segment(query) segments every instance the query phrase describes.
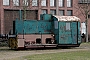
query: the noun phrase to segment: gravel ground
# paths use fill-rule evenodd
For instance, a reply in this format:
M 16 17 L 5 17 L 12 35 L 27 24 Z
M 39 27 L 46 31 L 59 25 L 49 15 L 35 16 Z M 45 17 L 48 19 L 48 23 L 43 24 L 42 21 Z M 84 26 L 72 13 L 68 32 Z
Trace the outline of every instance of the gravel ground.
M 77 51 L 90 50 L 90 45 L 89 47 L 90 43 L 88 44 L 83 43 L 82 45 L 81 43 L 81 46 L 76 48 L 64 49 L 54 49 L 40 50 L 21 50 L 17 51 L 13 50 L 9 50 L 11 49 L 7 47 L 0 47 L 0 60 L 8 60 L 14 58 L 16 58 L 29 55 L 39 54 L 52 53 L 65 52 L 73 51 Z

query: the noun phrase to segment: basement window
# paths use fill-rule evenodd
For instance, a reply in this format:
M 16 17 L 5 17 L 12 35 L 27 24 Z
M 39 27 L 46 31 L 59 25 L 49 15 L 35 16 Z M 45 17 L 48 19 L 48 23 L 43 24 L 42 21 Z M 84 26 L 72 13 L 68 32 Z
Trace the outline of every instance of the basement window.
M 56 15 L 56 10 L 50 10 L 50 14 L 55 15 Z
M 47 14 L 47 10 L 42 10 L 42 14 Z

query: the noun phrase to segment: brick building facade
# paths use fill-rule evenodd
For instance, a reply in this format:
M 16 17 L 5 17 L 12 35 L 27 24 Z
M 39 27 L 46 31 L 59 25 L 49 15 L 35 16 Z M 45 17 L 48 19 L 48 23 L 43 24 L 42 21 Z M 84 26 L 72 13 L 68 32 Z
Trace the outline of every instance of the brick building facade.
M 81 20 L 81 22 L 85 22 L 85 18 L 82 13 L 81 13 L 79 8 L 78 5 L 78 4 L 82 4 L 78 1 L 80 0 L 0 0 L 0 34 L 6 34 L 11 30 L 13 29 L 13 22 L 16 18 L 20 19 L 19 16 L 19 12 L 21 9 L 22 13 L 22 20 L 24 16 L 24 7 L 26 7 L 26 19 L 31 20 L 29 19 L 37 20 L 38 19 L 39 21 L 40 17 L 40 14 L 47 14 L 45 13 L 50 14 L 56 15 L 58 12 L 58 15 L 63 16 L 61 15 L 69 16 L 67 15 L 75 16 L 79 17 Z M 88 26 L 89 27 L 90 27 L 89 23 Z M 90 35 L 90 32 L 89 33 Z

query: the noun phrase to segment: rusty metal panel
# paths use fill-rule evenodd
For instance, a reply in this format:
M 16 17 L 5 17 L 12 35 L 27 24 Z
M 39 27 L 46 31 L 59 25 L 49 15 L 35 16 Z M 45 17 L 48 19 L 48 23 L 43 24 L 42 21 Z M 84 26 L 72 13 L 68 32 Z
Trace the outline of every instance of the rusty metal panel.
M 15 20 L 13 26 L 14 34 L 23 34 L 23 21 L 21 20 Z
M 51 33 L 51 26 L 52 26 L 50 21 L 46 21 L 40 20 L 41 21 L 33 20 L 23 20 L 25 21 L 20 20 L 16 20 L 14 25 L 15 29 L 14 27 L 15 33 L 16 34 L 42 34 L 40 33 L 44 34 L 48 34 Z
M 28 20 L 24 21 L 24 34 L 30 34 L 33 33 L 31 34 L 38 33 L 38 21 L 36 20 Z
M 78 22 L 71 22 L 71 30 L 72 34 L 71 32 L 72 38 L 72 44 L 77 44 L 78 36 Z
M 59 22 L 59 44 L 78 44 L 78 42 L 81 43 L 80 34 L 80 29 L 79 31 L 80 27 L 80 23 L 76 22 Z
M 80 44 L 81 43 L 81 39 L 80 28 L 80 22 L 73 22 L 71 23 L 72 33 L 72 43 L 75 44 Z
M 40 20 L 51 20 L 52 19 L 52 15 L 50 14 L 41 14 L 40 16 Z
M 71 28 L 70 30 L 66 30 L 66 22 L 59 22 L 59 44 L 72 44 L 72 40 L 71 33 Z M 68 21 L 68 23 L 69 23 L 69 22 Z
M 80 26 L 80 22 L 78 22 L 78 44 L 82 43 L 81 42 L 81 33 Z
M 55 40 L 55 41 L 58 45 L 59 43 L 59 33 L 58 22 L 56 18 L 52 18 L 55 20 L 53 22 L 52 20 L 52 25 L 51 30 L 53 33 L 55 37 L 54 36 Z
M 47 34 L 51 33 L 51 26 L 52 26 L 50 21 L 44 21 L 40 20 L 42 21 L 38 21 L 38 33 L 47 33 Z
M 41 21 L 33 20 L 28 20 L 24 21 L 24 33 L 27 34 L 37 34 L 35 33 L 39 34 L 43 33 L 41 34 L 47 34 L 51 33 L 51 22 L 47 21 L 45 21 L 39 20 Z

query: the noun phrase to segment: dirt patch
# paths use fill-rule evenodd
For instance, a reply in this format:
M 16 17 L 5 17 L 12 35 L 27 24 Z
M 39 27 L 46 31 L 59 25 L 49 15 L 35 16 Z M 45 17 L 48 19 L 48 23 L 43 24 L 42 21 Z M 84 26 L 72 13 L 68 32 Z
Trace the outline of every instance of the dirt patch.
M 68 49 L 54 49 L 40 50 L 22 50 L 20 51 L 10 50 L 10 48 L 6 47 L 0 47 L 0 60 L 8 60 L 14 58 L 25 56 L 30 55 L 39 54 L 52 53 L 65 52 L 73 51 L 77 51 L 90 50 L 90 43 L 88 44 L 81 44 L 81 46 L 79 47 Z

